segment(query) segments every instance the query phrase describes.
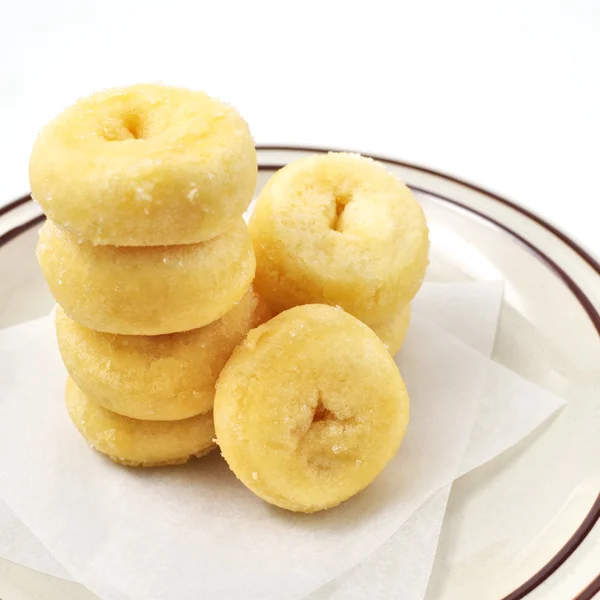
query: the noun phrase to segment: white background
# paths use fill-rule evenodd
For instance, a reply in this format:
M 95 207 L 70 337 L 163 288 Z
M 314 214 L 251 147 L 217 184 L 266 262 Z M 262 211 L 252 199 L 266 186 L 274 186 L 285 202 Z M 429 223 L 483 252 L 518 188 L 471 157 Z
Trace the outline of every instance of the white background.
M 493 189 L 539 212 L 600 254 L 600 239 L 594 214 L 600 201 L 600 0 L 499 0 L 383 2 L 373 0 L 336 2 L 304 0 L 268 2 L 264 1 L 100 0 L 0 0 L 0 205 L 28 191 L 27 166 L 30 149 L 39 128 L 66 105 L 89 92 L 105 87 L 145 81 L 159 81 L 202 89 L 235 105 L 249 122 L 257 143 L 326 145 L 389 155 L 443 170 Z

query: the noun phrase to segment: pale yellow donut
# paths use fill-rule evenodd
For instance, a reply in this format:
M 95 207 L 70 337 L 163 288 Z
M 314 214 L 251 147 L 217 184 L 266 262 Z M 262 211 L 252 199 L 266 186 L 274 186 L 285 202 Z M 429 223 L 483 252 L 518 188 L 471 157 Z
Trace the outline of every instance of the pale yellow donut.
M 293 511 L 312 512 L 337 505 L 366 487 L 381 471 L 396 452 L 405 433 L 409 414 L 409 401 L 403 381 L 393 360 L 373 331 L 343 310 L 324 305 L 306 305 L 290 309 L 250 332 L 245 340 L 234 352 L 219 377 L 214 407 L 215 428 L 220 449 L 234 474 L 253 492 L 268 502 Z
M 250 290 L 238 304 L 218 320 L 204 327 L 186 332 L 153 336 L 124 336 L 93 331 L 69 318 L 59 306 L 56 311 L 56 330 L 61 355 L 70 376 L 84 393 L 109 410 L 135 419 L 154 420 L 177 420 L 212 411 L 217 377 L 234 349 L 244 338 L 248 331 L 266 321 L 269 317 L 266 307 Z
M 251 241 L 245 223 L 240 218 L 228 233 L 203 243 L 178 246 L 154 247 L 129 247 L 95 246 L 88 242 L 79 243 L 73 234 L 49 221 L 41 228 L 37 251 L 38 259 L 50 290 L 67 315 L 88 328 L 111 333 L 135 335 L 155 335 L 189 330 L 204 326 L 220 318 L 246 293 L 254 277 L 255 261 Z
M 149 421 L 135 420 L 110 411 L 88 398 L 70 378 L 67 379 L 65 396 L 67 409 L 74 424 L 80 433 L 92 447 L 118 463 L 129 466 L 141 466 L 145 467 L 180 464 L 184 463 L 193 456 L 203 456 L 214 448 L 214 430 L 212 412 L 178 421 Z
M 370 326 L 384 344 L 393 357 L 399 351 L 403 344 L 409 327 L 411 311 L 410 303 L 397 312 L 395 316 L 388 320 L 375 325 Z
M 174 245 L 200 242 L 224 233 L 237 222 L 252 199 L 257 179 L 256 153 L 247 124 L 234 109 L 200 92 L 158 85 L 135 85 L 131 87 L 107 90 L 81 100 L 58 116 L 43 129 L 33 149 L 30 161 L 30 183 L 33 195 L 51 219 L 93 243 L 126 246 Z
M 306 303 L 322 303 L 338 305 L 365 322 L 379 322 L 393 318 L 399 306 L 406 305 L 420 288 L 428 262 L 428 231 L 423 211 L 406 185 L 392 176 L 380 163 L 358 155 L 342 153 L 330 153 L 308 157 L 287 165 L 273 176 L 259 196 L 249 225 L 255 248 L 257 263 L 255 289 L 278 311 Z

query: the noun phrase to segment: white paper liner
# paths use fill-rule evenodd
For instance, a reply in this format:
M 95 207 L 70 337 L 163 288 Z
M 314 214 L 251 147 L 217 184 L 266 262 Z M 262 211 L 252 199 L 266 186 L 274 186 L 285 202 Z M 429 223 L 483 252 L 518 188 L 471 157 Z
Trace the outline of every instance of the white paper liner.
M 5 458 L 0 467 L 0 495 L 14 512 L 76 579 L 106 600 L 131 598 L 196 599 L 200 589 L 205 597 L 301 598 L 339 576 L 356 577 L 350 569 L 376 562 L 364 581 L 386 576 L 386 561 L 375 558 L 380 551 L 391 557 L 398 573 L 404 572 L 401 549 L 397 544 L 388 552 L 384 549 L 394 533 L 404 531 L 402 540 L 408 540 L 406 562 L 415 557 L 415 543 L 428 556 L 434 552 L 440 525 L 417 527 L 409 517 L 447 489 L 459 471 L 483 462 L 517 441 L 559 407 L 562 402 L 518 378 L 431 323 L 441 318 L 446 328 L 460 334 L 476 346 L 491 348 L 488 331 L 494 332 L 498 313 L 482 326 L 471 309 L 453 320 L 451 306 L 466 306 L 451 286 L 426 286 L 415 305 L 415 317 L 399 362 L 413 400 L 410 429 L 398 455 L 369 489 L 337 509 L 310 516 L 288 514 L 263 504 L 235 480 L 217 456 L 177 469 L 139 471 L 121 469 L 88 449 L 68 420 L 62 399 L 65 374 L 57 352 L 51 320 L 45 319 L 0 332 L 0 362 L 3 366 L 0 384 L 0 450 Z M 525 427 L 516 430 L 503 402 L 505 389 L 511 389 L 511 398 Z M 463 457 L 475 422 L 474 450 Z M 493 432 L 493 444 L 481 443 Z M 438 293 L 441 304 L 427 298 Z M 497 428 L 498 415 L 508 415 Z M 484 392 L 485 410 L 478 408 Z

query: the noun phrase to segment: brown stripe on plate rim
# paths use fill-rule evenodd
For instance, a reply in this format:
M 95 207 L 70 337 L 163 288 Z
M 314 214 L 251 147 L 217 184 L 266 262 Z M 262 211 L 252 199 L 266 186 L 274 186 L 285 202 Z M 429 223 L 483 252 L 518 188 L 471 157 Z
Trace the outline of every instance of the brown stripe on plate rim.
M 587 587 L 580 592 L 574 600 L 592 600 L 600 591 L 600 575 L 598 575 Z
M 46 217 L 42 214 L 8 231 L 0 236 L 0 247 L 1 247 L 28 230 L 36 225 L 45 221 Z
M 32 196 L 28 194 L 9 203 L 1 207 L 0 208 L 0 216 L 1 216 L 30 201 L 33 201 Z

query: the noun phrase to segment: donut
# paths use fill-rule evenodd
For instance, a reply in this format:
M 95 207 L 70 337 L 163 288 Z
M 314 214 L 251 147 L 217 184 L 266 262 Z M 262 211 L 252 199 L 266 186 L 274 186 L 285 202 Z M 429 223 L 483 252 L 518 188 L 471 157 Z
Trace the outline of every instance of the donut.
M 37 250 L 38 259 L 50 290 L 67 315 L 86 327 L 103 332 L 131 335 L 156 335 L 189 330 L 204 326 L 220 318 L 238 302 L 250 287 L 254 275 L 255 260 L 246 224 L 240 218 L 228 233 L 203 243 L 177 246 L 153 247 L 131 247 L 95 246 L 89 242 L 79 243 L 74 234 L 49 221 L 41 228 Z
M 132 419 L 110 411 L 89 399 L 77 386 L 72 379 L 68 377 L 65 394 L 66 406 L 71 419 L 78 431 L 94 449 L 106 455 L 113 461 L 123 465 L 147 467 L 180 464 L 187 462 L 193 456 L 202 457 L 214 448 L 214 430 L 212 412 L 178 421 L 146 421 Z
M 399 351 L 402 346 L 407 333 L 410 321 L 410 313 L 411 315 L 410 303 L 400 309 L 394 317 L 382 323 L 370 326 L 384 344 L 393 357 Z
M 185 419 L 212 410 L 217 377 L 234 349 L 244 338 L 248 331 L 267 320 L 268 314 L 265 305 L 250 291 L 231 310 L 218 320 L 204 327 L 192 331 L 156 336 L 123 336 L 97 332 L 81 325 L 68 317 L 59 306 L 56 310 L 55 320 L 59 348 L 69 375 L 84 393 L 109 410 L 135 419 L 163 421 Z
M 409 413 L 409 401 L 403 381 L 393 360 L 380 340 L 370 328 L 341 309 L 323 305 L 304 305 L 287 310 L 249 333 L 244 342 L 236 348 L 220 375 L 217 384 L 214 407 L 214 416 L 217 441 L 223 456 L 238 479 L 260 498 L 279 507 L 298 512 L 313 512 L 335 506 L 365 488 L 382 470 L 396 452 L 406 431 Z
M 265 186 L 256 203 L 249 225 L 255 249 L 257 264 L 255 289 L 278 312 L 301 304 L 318 303 L 338 305 L 365 322 L 382 322 L 394 317 L 399 307 L 407 304 L 420 288 L 428 262 L 428 229 L 422 209 L 406 185 L 391 175 L 380 163 L 359 155 L 344 153 L 328 153 L 301 159 L 288 165 L 276 173 Z
M 134 85 L 93 94 L 68 108 L 41 131 L 31 154 L 29 172 L 32 194 L 49 218 L 94 244 L 125 246 L 154 246 L 196 243 L 216 237 L 235 225 L 252 199 L 257 179 L 256 153 L 248 127 L 236 110 L 200 92 L 158 85 Z

